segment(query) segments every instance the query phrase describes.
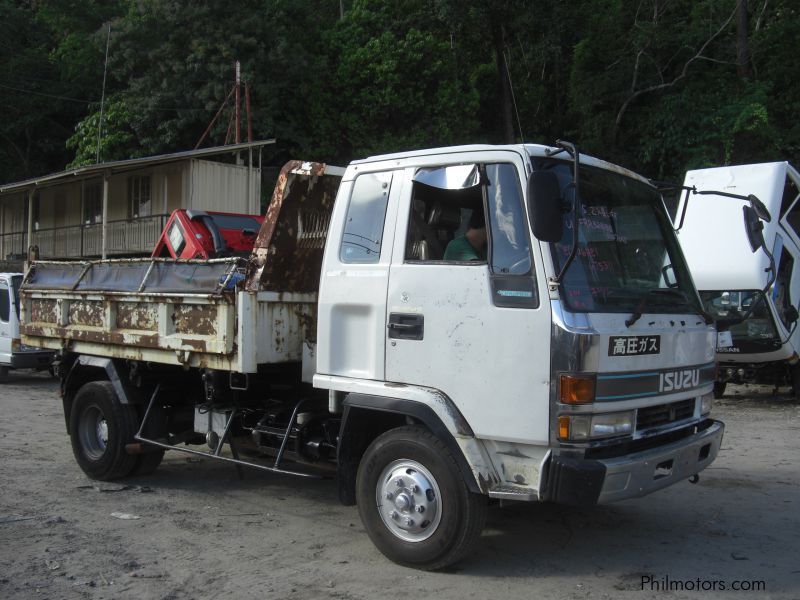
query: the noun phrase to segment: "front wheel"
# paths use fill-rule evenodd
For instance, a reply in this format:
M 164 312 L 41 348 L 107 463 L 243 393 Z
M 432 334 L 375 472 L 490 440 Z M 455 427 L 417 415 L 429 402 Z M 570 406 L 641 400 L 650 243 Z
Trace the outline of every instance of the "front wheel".
M 107 381 L 95 381 L 83 385 L 76 395 L 70 412 L 69 429 L 74 456 L 80 467 L 90 478 L 105 481 L 128 476 L 136 464 L 137 457 L 127 453 L 125 447 L 133 438 L 136 432 L 137 416 L 133 406 L 121 403 L 111 383 Z
M 715 381 L 714 386 L 713 394 L 715 399 L 720 399 L 724 396 L 727 386 L 727 382 Z
M 359 465 L 356 484 L 357 501 L 360 517 L 372 541 L 385 556 L 397 563 L 426 570 L 441 569 L 460 560 L 479 539 L 486 517 L 486 497 L 469 491 L 449 447 L 427 430 L 414 425 L 391 430 L 376 438 L 366 451 Z
M 0 383 L 6 383 L 8 380 L 9 368 L 6 366 L 0 366 Z

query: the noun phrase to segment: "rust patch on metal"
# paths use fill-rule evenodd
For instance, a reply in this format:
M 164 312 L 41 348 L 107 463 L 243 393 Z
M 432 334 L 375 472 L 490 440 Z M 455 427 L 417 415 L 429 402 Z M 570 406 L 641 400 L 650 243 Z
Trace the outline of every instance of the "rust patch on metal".
M 158 306 L 150 303 L 143 303 L 121 302 L 117 304 L 116 315 L 116 327 L 119 329 L 125 329 L 151 331 L 156 331 L 158 324 Z
M 211 336 L 216 334 L 216 324 L 217 312 L 214 306 L 202 305 L 180 304 L 175 304 L 171 316 L 175 332 L 181 334 L 186 334 L 206 336 Z
M 303 339 L 308 342 L 312 343 L 316 343 L 317 340 L 316 335 L 317 331 L 316 327 L 317 323 L 316 320 L 316 315 L 310 315 L 297 309 L 296 314 L 300 326 L 303 330 Z
M 260 290 L 295 292 L 312 292 L 318 289 L 323 250 L 329 226 L 331 213 L 341 177 L 325 174 L 325 164 L 291 160 L 282 168 L 263 224 L 256 239 L 246 279 L 246 288 L 250 290 Z
M 57 323 L 57 304 L 55 300 L 39 299 L 32 299 L 30 302 L 30 321 L 37 323 Z
M 71 325 L 80 325 L 101 328 L 104 324 L 104 305 L 102 301 L 80 300 L 75 300 L 70 302 L 68 312 L 68 323 Z

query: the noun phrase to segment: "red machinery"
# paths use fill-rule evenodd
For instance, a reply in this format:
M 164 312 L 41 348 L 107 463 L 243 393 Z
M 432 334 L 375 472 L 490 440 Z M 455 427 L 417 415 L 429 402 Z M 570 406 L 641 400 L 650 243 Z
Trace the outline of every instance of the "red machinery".
M 258 215 L 202 211 L 186 209 L 177 209 L 172 212 L 151 256 L 161 258 L 204 259 L 232 256 L 249 256 L 253 250 L 254 242 L 264 220 L 264 216 Z

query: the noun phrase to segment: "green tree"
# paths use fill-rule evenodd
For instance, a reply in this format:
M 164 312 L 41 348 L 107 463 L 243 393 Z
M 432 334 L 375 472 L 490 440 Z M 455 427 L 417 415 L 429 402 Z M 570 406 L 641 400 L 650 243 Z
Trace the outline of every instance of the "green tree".
M 0 104 L 4 117 L 0 123 L 0 181 L 12 181 L 50 171 L 63 169 L 68 157 L 65 141 L 73 132 L 74 123 L 79 120 L 91 103 L 100 99 L 102 75 L 102 44 L 95 35 L 106 18 L 117 10 L 116 2 L 43 0 L 38 2 L 0 0 Z
M 66 142 L 66 147 L 75 152 L 75 158 L 66 167 L 73 168 L 97 163 L 99 156 L 101 162 L 120 160 L 142 156 L 143 152 L 136 142 L 135 134 L 131 125 L 132 116 L 124 100 L 117 98 L 109 98 L 102 113 L 102 132 L 99 109 L 80 121 L 77 125 L 74 133 Z
M 477 118 L 478 96 L 469 79 L 459 70 L 448 26 L 432 12 L 432 3 L 421 0 L 357 0 L 328 35 L 327 92 L 322 103 L 318 104 L 315 119 L 322 133 L 317 146 L 323 154 L 343 160 L 356 156 L 435 145 L 445 145 L 471 141 L 478 126 Z

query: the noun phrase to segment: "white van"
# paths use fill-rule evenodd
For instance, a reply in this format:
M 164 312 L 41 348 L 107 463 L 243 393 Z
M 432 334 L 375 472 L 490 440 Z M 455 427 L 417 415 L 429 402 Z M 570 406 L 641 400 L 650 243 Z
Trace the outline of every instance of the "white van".
M 44 351 L 38 348 L 26 346 L 21 343 L 19 327 L 19 290 L 23 277 L 22 273 L 0 273 L 0 384 L 7 381 L 9 371 L 13 369 L 45 369 L 50 368 L 54 355 L 53 351 Z
M 798 307 L 800 303 L 800 205 L 798 193 L 800 173 L 785 161 L 695 170 L 687 173 L 684 185 L 705 195 L 688 194 L 689 200 L 679 206 L 676 221 L 680 242 L 706 310 L 718 323 L 746 318 L 729 326 L 731 336 L 726 345 L 717 348 L 718 371 L 715 393 L 720 398 L 728 383 L 758 383 L 778 386 L 791 385 L 796 396 L 800 394 Z M 763 238 L 774 263 L 765 252 L 753 252 L 742 224 L 742 209 L 748 202 L 723 195 L 757 196 L 769 211 L 771 220 L 763 223 Z

